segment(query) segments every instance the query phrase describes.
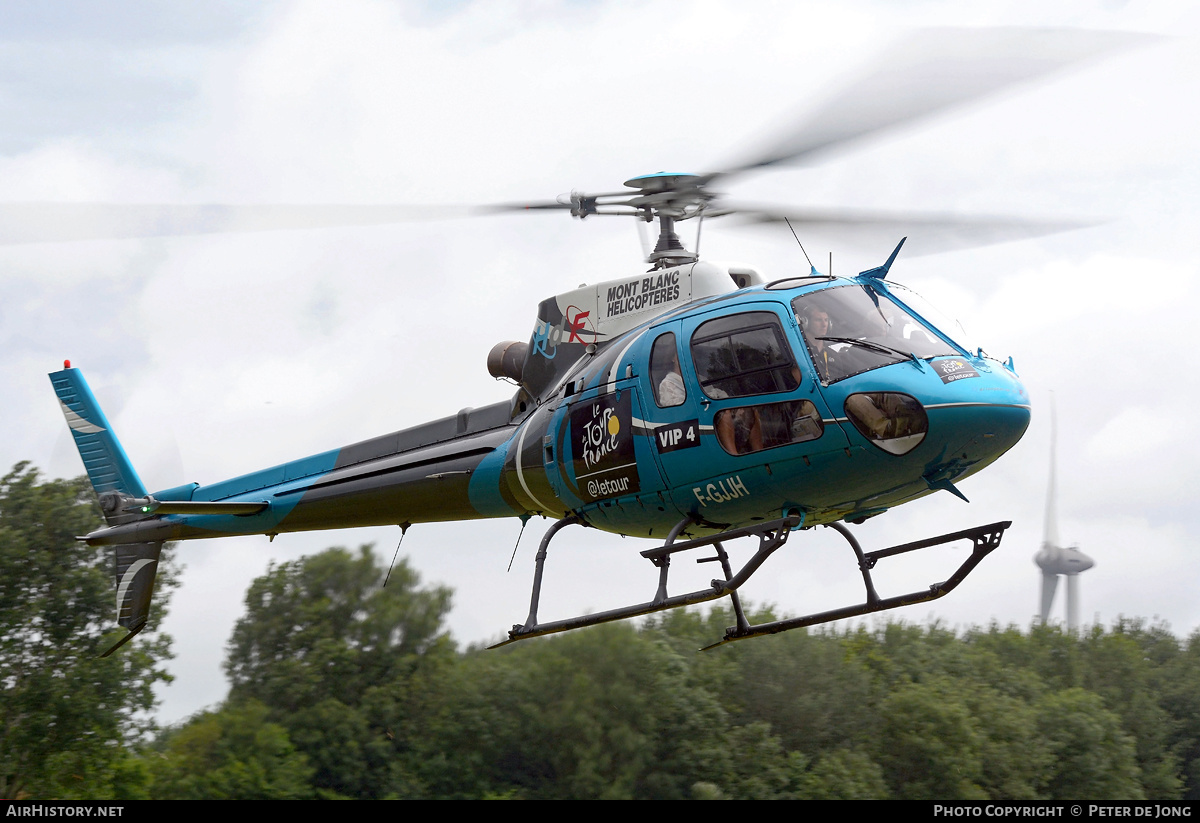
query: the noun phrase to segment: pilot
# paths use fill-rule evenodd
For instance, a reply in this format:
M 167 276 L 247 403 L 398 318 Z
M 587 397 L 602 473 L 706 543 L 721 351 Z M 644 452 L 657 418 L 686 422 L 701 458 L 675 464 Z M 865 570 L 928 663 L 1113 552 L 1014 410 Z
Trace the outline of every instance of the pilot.
M 829 335 L 830 323 L 828 312 L 817 306 L 810 306 L 805 309 L 802 319 L 805 337 L 817 369 L 818 373 L 823 381 L 828 381 L 831 376 L 836 359 L 836 353 L 830 349 L 825 340 L 818 339 Z

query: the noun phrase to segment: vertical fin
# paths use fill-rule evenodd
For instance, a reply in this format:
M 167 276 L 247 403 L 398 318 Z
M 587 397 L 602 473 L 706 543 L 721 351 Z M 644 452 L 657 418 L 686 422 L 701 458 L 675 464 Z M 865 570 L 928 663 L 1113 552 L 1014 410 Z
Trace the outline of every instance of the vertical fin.
M 78 369 L 68 367 L 49 375 L 54 389 L 89 478 L 102 506 L 106 520 L 112 526 L 137 518 L 136 514 L 122 513 L 119 506 L 106 506 L 105 494 L 115 494 L 138 498 L 146 497 L 146 489 L 117 438 L 82 374 Z
M 49 374 L 54 389 L 93 488 L 100 499 L 101 507 L 109 526 L 139 519 L 137 512 L 123 512 L 122 498 L 146 498 L 146 490 L 80 371 L 66 364 L 64 370 Z M 155 542 L 115 545 L 115 573 L 117 589 L 117 623 L 130 631 L 100 656 L 106 658 L 139 633 L 147 623 L 156 575 L 163 542 Z

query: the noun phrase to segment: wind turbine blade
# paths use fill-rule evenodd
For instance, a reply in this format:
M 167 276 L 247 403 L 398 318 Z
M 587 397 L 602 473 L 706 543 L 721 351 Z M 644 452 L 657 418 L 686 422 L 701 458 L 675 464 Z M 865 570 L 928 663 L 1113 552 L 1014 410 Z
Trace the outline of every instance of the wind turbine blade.
M 1043 570 L 1042 577 L 1040 612 L 1040 622 L 1044 625 L 1048 624 L 1050 612 L 1052 607 L 1058 581 L 1058 575 Z

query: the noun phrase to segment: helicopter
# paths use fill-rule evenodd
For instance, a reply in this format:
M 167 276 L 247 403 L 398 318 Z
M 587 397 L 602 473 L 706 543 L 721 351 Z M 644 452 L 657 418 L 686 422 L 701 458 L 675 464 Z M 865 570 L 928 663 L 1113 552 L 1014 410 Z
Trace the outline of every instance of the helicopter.
M 865 553 L 847 527 L 941 490 L 965 499 L 957 484 L 991 464 L 1017 443 L 1030 423 L 1031 403 L 1013 363 L 967 350 L 927 318 L 889 275 L 906 243 L 903 237 L 882 264 L 846 278 L 809 269 L 773 280 L 752 267 L 704 260 L 677 237 L 676 224 L 727 216 L 790 226 L 827 222 L 900 227 L 919 235 L 971 235 L 989 242 L 1061 230 L 1074 225 L 1010 219 L 804 212 L 725 203 L 714 185 L 734 176 L 810 159 L 811 155 L 1110 51 L 1121 41 L 1038 33 L 1040 46 L 1011 71 L 973 76 L 928 59 L 928 42 L 905 46 L 956 82 L 931 85 L 903 107 L 869 107 L 850 123 L 815 114 L 810 122 L 740 163 L 706 174 L 662 172 L 630 178 L 619 192 L 571 194 L 551 201 L 488 206 L 479 211 L 566 211 L 574 217 L 623 216 L 658 225 L 659 236 L 643 271 L 566 291 L 541 301 L 528 340 L 499 342 L 486 357 L 490 374 L 517 384 L 511 399 L 224 481 L 147 490 L 79 370 L 67 363 L 49 377 L 98 498 L 107 526 L 82 537 L 90 546 L 115 546 L 118 623 L 129 632 L 104 654 L 112 653 L 146 627 L 157 564 L 166 541 L 381 525 L 400 525 L 475 518 L 554 517 L 537 551 L 529 615 L 501 644 L 728 597 L 737 620 L 716 645 L 936 599 L 950 593 L 999 543 L 1010 522 L 1000 522 Z M 657 569 L 657 587 L 651 599 L 618 609 L 546 623 L 537 614 L 550 542 L 571 524 L 660 542 L 640 553 Z M 846 538 L 864 582 L 865 600 L 838 609 L 753 626 L 740 603 L 739 590 L 792 535 L 819 526 L 830 527 Z M 161 207 L 108 208 L 119 224 L 87 228 L 81 236 L 139 236 L 224 230 L 235 208 L 241 225 L 309 224 L 319 207 L 178 207 L 169 221 L 144 225 Z M 880 560 L 960 540 L 972 543 L 971 555 L 948 577 L 916 592 L 882 598 L 870 574 Z M 710 552 L 722 575 L 698 591 L 671 594 L 668 583 L 672 559 L 690 551 Z M 1012 44 L 990 32 L 952 56 L 962 64 L 982 64 Z M 742 538 L 759 541 L 751 559 L 735 572 L 724 543 Z M 395 220 L 394 209 L 359 207 L 343 224 Z

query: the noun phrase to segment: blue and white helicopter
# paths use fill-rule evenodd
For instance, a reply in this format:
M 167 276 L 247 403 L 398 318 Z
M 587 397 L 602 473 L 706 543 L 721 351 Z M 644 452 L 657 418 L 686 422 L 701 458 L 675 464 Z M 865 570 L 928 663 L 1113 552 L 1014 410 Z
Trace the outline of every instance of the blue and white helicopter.
M 770 281 L 753 268 L 700 260 L 675 234 L 676 223 L 734 214 L 759 223 L 848 223 L 927 235 L 947 232 L 989 242 L 1059 230 L 1066 225 L 1022 220 L 790 211 L 724 204 L 712 185 L 737 174 L 807 158 L 829 148 L 1107 51 L 1126 40 L 1092 36 L 1083 49 L 1074 33 L 1023 33 L 1021 57 L 1011 70 L 995 71 L 998 52 L 1011 53 L 1013 33 L 979 32 L 971 49 L 955 34 L 953 53 L 931 61 L 929 42 L 909 41 L 913 93 L 901 107 L 862 108 L 884 88 L 897 88 L 896 61 L 838 97 L 842 116 L 823 110 L 745 163 L 708 175 L 657 173 L 630 179 L 619 193 L 567 195 L 554 201 L 489 208 L 569 211 L 574 216 L 623 215 L 658 224 L 659 236 L 645 271 L 564 292 L 541 302 L 529 340 L 497 344 L 488 356 L 488 371 L 517 385 L 512 399 L 221 482 L 151 491 L 141 481 L 79 370 L 66 365 L 50 377 L 108 525 L 82 538 L 92 545 L 115 546 L 119 624 L 130 631 L 106 655 L 140 631 L 147 622 L 157 563 L 165 541 L 353 527 L 540 515 L 556 519 L 537 552 L 530 613 L 508 633 L 508 642 L 728 597 L 737 621 L 717 644 L 931 600 L 949 593 L 1000 543 L 1007 521 L 865 553 L 846 527 L 938 491 L 963 496 L 956 485 L 1011 450 L 1030 424 L 1031 401 L 1012 364 L 963 347 L 930 320 L 889 276 L 905 241 L 878 268 L 836 278 L 813 267 Z M 657 569 L 656 590 L 644 603 L 553 622 L 539 622 L 538 605 L 549 544 L 563 528 L 576 524 L 657 541 L 642 553 Z M 864 582 L 865 598 L 844 608 L 760 625 L 750 624 L 737 597 L 740 588 L 793 534 L 819 526 L 833 527 L 847 539 Z M 972 553 L 951 575 L 919 591 L 883 598 L 875 590 L 870 571 L 884 558 L 960 540 L 971 541 Z M 162 207 L 130 207 L 93 236 L 194 233 L 222 229 L 222 207 L 180 207 L 164 221 Z M 668 570 L 677 554 L 700 551 L 721 569 L 708 588 L 671 594 Z M 239 224 L 331 223 L 329 207 L 240 207 Z M 724 542 L 757 538 L 757 551 L 735 571 Z M 385 222 L 389 207 L 357 207 L 343 223 Z

